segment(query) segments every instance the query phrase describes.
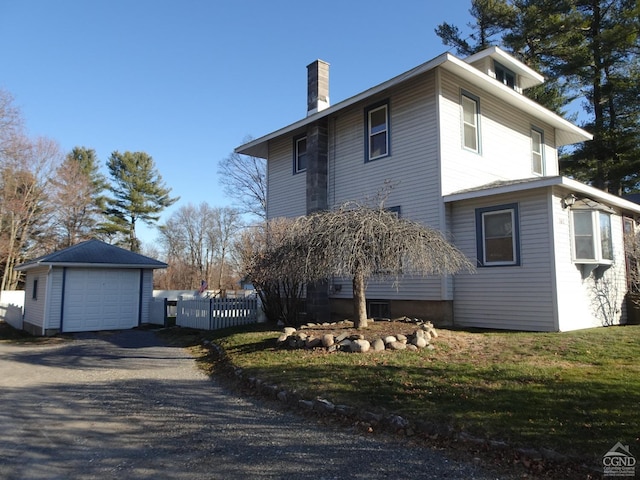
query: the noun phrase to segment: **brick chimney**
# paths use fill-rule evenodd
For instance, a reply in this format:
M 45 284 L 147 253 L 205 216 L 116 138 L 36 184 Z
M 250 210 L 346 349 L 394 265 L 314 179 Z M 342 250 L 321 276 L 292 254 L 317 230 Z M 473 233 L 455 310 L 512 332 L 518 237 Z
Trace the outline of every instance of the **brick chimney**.
M 329 64 L 321 60 L 316 60 L 307 66 L 308 76 L 308 85 L 307 116 L 323 110 L 329 107 Z

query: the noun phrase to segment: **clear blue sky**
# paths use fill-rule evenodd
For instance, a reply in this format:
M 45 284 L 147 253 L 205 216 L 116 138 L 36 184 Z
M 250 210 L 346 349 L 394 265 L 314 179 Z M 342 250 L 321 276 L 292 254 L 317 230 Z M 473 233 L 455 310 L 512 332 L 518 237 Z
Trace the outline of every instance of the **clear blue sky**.
M 463 28 L 470 20 L 470 0 L 373 2 L 361 0 L 326 0 L 318 2 L 268 0 L 0 0 L 0 87 L 10 92 L 24 117 L 29 136 L 54 138 L 66 153 L 76 145 L 94 149 L 103 168 L 112 151 L 143 151 L 152 156 L 167 186 L 182 199 L 164 213 L 161 222 L 180 206 L 206 201 L 212 206 L 231 206 L 218 180 L 217 165 L 249 136 L 260 137 L 306 116 L 306 65 L 319 58 L 330 63 L 330 98 L 332 105 L 426 61 L 447 50 L 433 31 L 443 20 Z M 138 232 L 145 245 L 153 245 L 156 231 L 138 227 Z

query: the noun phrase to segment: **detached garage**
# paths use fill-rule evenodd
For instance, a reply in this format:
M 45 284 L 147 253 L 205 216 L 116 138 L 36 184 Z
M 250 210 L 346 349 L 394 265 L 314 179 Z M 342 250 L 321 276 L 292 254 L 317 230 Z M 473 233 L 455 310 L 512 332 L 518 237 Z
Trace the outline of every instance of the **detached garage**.
M 166 263 L 96 240 L 90 240 L 19 265 L 15 270 L 26 271 L 23 329 L 35 335 L 51 335 L 62 332 L 73 332 L 130 329 L 149 322 L 149 305 L 153 290 L 153 270 L 167 267 Z

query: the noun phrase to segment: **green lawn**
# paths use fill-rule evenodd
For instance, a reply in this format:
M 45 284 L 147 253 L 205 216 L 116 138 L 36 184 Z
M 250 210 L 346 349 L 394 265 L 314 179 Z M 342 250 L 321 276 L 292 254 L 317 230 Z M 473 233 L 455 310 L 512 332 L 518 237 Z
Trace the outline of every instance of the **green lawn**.
M 201 366 L 210 371 L 216 361 L 201 344 L 203 339 L 210 339 L 224 348 L 230 361 L 243 370 L 245 378 L 254 377 L 300 394 L 306 399 L 323 398 L 337 404 L 345 404 L 380 413 L 395 413 L 413 422 L 420 421 L 432 426 L 435 433 L 451 429 L 484 439 L 502 441 L 516 448 L 546 448 L 574 458 L 592 468 L 602 465 L 602 456 L 618 442 L 628 446 L 637 459 L 640 454 L 640 326 L 608 327 L 564 333 L 476 332 L 439 329 L 439 337 L 432 342 L 436 350 L 370 352 L 361 354 L 339 352 L 329 354 L 319 350 L 288 350 L 275 347 L 279 330 L 265 324 L 213 332 L 201 332 L 187 329 L 173 328 L 162 331 L 168 342 L 182 346 L 193 346 Z M 26 341 L 8 327 L 0 330 L 0 340 Z
M 640 419 L 640 326 L 609 327 L 564 333 L 473 332 L 440 329 L 432 351 L 389 351 L 359 354 L 277 349 L 275 340 L 280 332 L 263 326 L 258 331 L 251 329 L 208 332 L 207 336 L 223 347 L 232 363 L 243 370 L 245 374 L 301 393 L 304 398 L 322 397 L 334 403 L 351 405 L 382 413 L 395 413 L 413 421 L 418 420 L 434 424 L 434 432 L 448 426 L 481 438 L 504 441 L 516 447 L 546 448 L 597 465 L 608 450 L 619 441 L 628 446 L 637 456 Z

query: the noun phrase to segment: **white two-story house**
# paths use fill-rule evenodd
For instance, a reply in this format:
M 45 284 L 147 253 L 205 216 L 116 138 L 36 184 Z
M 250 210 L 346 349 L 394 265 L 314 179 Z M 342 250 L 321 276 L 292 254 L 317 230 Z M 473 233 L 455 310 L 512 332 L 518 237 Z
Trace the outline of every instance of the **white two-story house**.
M 268 218 L 301 216 L 319 209 L 329 209 L 350 200 L 362 201 L 392 183 L 386 205 L 407 217 L 444 232 L 452 242 L 478 266 L 475 272 L 441 277 L 405 277 L 396 285 L 382 278 L 370 282 L 367 289 L 369 316 L 413 316 L 460 326 L 539 331 L 563 331 L 625 322 L 626 270 L 623 232 L 633 230 L 640 206 L 558 174 L 558 147 L 591 140 L 590 134 L 524 96 L 521 92 L 544 81 L 542 76 L 495 46 L 463 60 L 448 52 L 335 105 L 329 105 L 328 63 L 318 60 L 308 66 L 308 115 L 299 121 L 238 147 L 236 152 L 267 159 Z M 333 314 L 350 315 L 352 294 L 350 279 L 333 278 L 312 305 L 326 300 Z

